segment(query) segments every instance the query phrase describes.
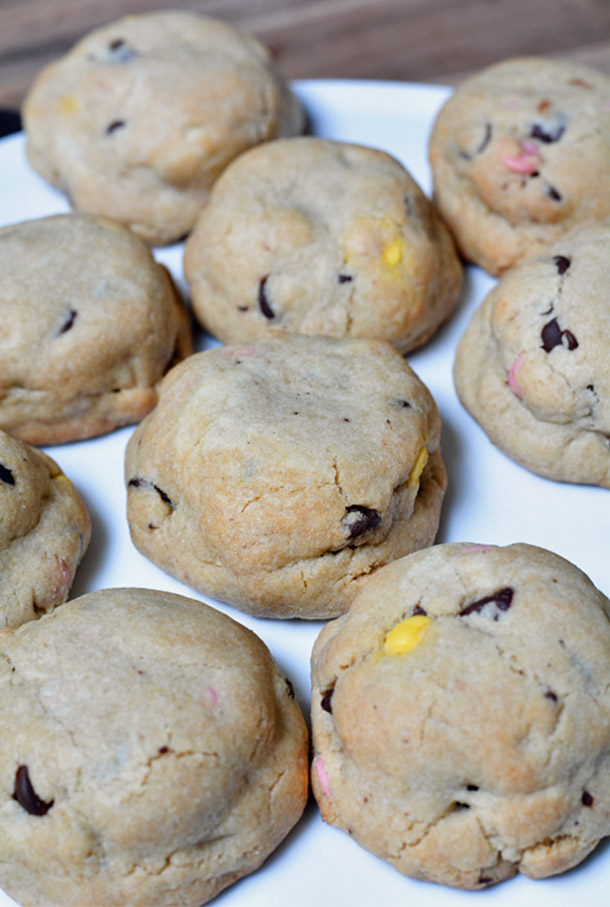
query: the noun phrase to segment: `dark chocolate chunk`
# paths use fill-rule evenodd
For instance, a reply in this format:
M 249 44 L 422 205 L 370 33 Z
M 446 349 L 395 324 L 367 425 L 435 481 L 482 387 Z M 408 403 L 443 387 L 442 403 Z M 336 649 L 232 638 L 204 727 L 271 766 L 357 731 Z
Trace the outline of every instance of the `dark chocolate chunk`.
M 558 190 L 553 186 L 548 183 L 545 189 L 545 194 L 551 199 L 555 201 L 562 201 L 562 196 Z
M 25 765 L 20 765 L 16 771 L 15 785 L 13 797 L 30 815 L 44 816 L 53 805 L 54 800 L 47 802 L 40 799 L 36 793 L 30 781 L 28 767 Z
M 1 481 L 8 485 L 15 486 L 15 480 L 12 473 L 10 469 L 1 464 L 0 465 L 0 481 Z
M 294 687 L 290 679 L 286 677 L 284 678 L 289 698 L 293 699 L 295 698 L 295 694 Z
M 132 487 L 137 488 L 141 487 L 145 484 L 143 480 L 139 478 L 135 477 L 136 478 L 131 478 L 128 483 L 128 487 Z
M 416 615 L 421 616 L 427 616 L 427 612 L 421 607 L 419 603 L 415 606 L 412 613 L 414 617 Z
M 485 877 L 481 874 L 477 882 L 480 884 L 485 884 L 492 883 L 493 879 L 490 877 Z
M 113 133 L 118 130 L 126 126 L 126 122 L 123 120 L 114 120 L 107 126 L 105 131 L 108 135 Z
M 351 275 L 347 274 L 339 274 L 338 277 L 338 282 L 342 284 L 343 283 L 350 282 L 354 279 Z
M 364 534 L 374 530 L 378 526 L 381 521 L 381 515 L 375 509 L 360 505 L 349 505 L 346 509 L 346 515 L 343 519 L 343 523 L 348 531 L 348 538 L 351 540 L 359 537 Z
M 334 690 L 334 687 L 332 687 L 323 693 L 320 704 L 322 709 L 332 714 L 332 706 L 331 701 Z
M 71 309 L 68 314 L 67 318 L 61 327 L 58 332 L 59 335 L 63 334 L 70 330 L 73 326 L 78 313 L 76 310 Z
M 472 792 L 480 790 L 478 789 L 480 788 L 476 785 L 472 784 L 468 784 L 466 789 Z
M 578 342 L 574 335 L 568 330 L 562 330 L 559 325 L 557 319 L 553 319 L 541 329 L 542 348 L 548 353 L 556 346 L 564 344 L 565 337 L 565 344 L 569 350 L 573 350 L 579 346 Z
M 544 694 L 546 699 L 547 698 L 554 702 L 557 702 L 558 697 L 557 696 L 553 691 L 549 690 Z
M 586 790 L 582 792 L 581 801 L 585 807 L 592 807 L 594 802 L 594 797 Z
M 133 477 L 128 482 L 128 487 L 139 488 L 153 488 L 158 493 L 161 498 L 161 500 L 173 509 L 175 509 L 175 505 L 165 491 L 155 484 L 139 477 Z
M 530 137 L 537 139 L 545 143 L 553 143 L 559 140 L 565 132 L 565 123 L 559 120 L 554 123 L 547 124 L 533 123 L 530 130 Z
M 269 275 L 267 275 L 259 280 L 258 299 L 258 303 L 262 313 L 267 319 L 275 319 L 275 314 L 269 302 L 266 291 L 266 286 Z
M 155 484 L 153 484 L 153 488 L 159 495 L 164 503 L 168 504 L 170 507 L 174 508 L 174 504 L 168 495 L 160 488 Z
M 505 587 L 490 595 L 485 597 L 467 606 L 460 611 L 460 616 L 466 616 L 472 613 L 479 613 L 487 604 L 494 603 L 499 611 L 505 612 L 510 608 L 514 594 L 514 590 L 510 587 Z M 498 620 L 498 614 L 496 613 L 493 619 Z
M 566 272 L 569 267 L 571 262 L 570 259 L 562 255 L 556 255 L 553 259 L 556 265 L 559 274 L 562 275 Z
M 165 746 L 161 746 L 158 750 L 158 754 L 161 755 L 165 754 L 169 752 L 169 750 L 168 746 L 163 745 Z

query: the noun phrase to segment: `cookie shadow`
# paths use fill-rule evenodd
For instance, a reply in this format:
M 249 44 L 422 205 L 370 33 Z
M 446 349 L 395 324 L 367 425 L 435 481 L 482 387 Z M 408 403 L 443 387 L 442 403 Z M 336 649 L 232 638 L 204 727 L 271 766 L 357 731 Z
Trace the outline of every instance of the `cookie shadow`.
M 440 544 L 448 541 L 448 525 L 450 516 L 456 507 L 461 481 L 463 458 L 463 451 L 459 434 L 449 419 L 441 414 L 442 423 L 441 434 L 441 452 L 447 475 L 447 486 L 443 502 L 435 544 Z
M 84 490 L 78 487 L 78 492 L 89 514 L 91 522 L 91 536 L 89 545 L 76 571 L 70 592 L 69 599 L 73 599 L 85 594 L 97 588 L 95 578 L 101 567 L 108 545 L 109 535 L 101 517 Z

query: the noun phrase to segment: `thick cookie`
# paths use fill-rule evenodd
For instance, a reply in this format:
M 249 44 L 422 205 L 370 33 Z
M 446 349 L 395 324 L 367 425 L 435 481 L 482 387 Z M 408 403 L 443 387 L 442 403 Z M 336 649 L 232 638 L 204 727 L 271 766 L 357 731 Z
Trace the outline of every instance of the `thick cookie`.
M 386 153 L 366 147 L 310 137 L 271 142 L 246 153 L 230 165 L 214 187 L 185 249 L 185 275 L 191 287 L 193 309 L 203 326 L 226 343 L 253 341 L 272 329 L 345 337 L 381 337 L 405 353 L 426 342 L 457 305 L 463 272 L 452 238 L 437 212 L 402 165 Z
M 555 554 L 522 543 L 504 548 L 450 543 L 418 552 L 382 568 L 364 585 L 347 615 L 329 623 L 317 638 L 312 655 L 313 788 L 324 819 L 352 835 L 357 842 L 408 876 L 468 889 L 481 888 L 520 872 L 537 879 L 575 867 L 610 830 L 610 602 L 581 571 Z
M 610 225 L 576 227 L 539 257 L 522 263 L 502 278 L 475 312 L 457 348 L 454 369 L 455 386 L 461 400 L 495 445 L 527 469 L 554 480 L 610 486 Z
M 282 618 L 324 618 L 344 612 L 365 577 L 382 564 L 431 543 L 436 535 L 446 479 L 439 448 L 440 420 L 431 395 L 400 355 L 384 341 L 354 340 L 276 333 L 249 345 L 223 347 L 196 354 L 171 371 L 162 384 L 158 406 L 133 434 L 126 450 L 127 514 L 133 542 L 144 555 L 187 585 L 258 616 Z
M 433 174 L 435 200 L 450 226 L 465 257 L 497 276 L 527 257 L 536 256 L 572 227 L 590 220 L 602 220 L 610 214 L 610 182 L 607 175 L 610 156 L 610 78 L 605 74 L 582 66 L 551 60 L 530 57 L 508 60 L 488 68 L 459 86 L 438 114 L 430 139 L 429 154 Z
M 249 630 L 208 606 L 180 596 L 147 590 L 115 589 L 92 593 L 70 602 L 50 616 L 0 635 L 0 723 L 9 730 L 0 749 L 0 885 L 22 904 L 198 906 L 243 876 L 257 869 L 299 819 L 308 793 L 307 731 L 290 683 L 278 670 L 263 643 Z
M 117 218 L 151 243 L 164 244 L 177 240 L 190 230 L 214 180 L 234 157 L 261 141 L 300 131 L 303 119 L 301 109 L 274 67 L 265 48 L 256 39 L 224 23 L 186 11 L 167 11 L 128 16 L 89 33 L 64 57 L 41 71 L 24 103 L 23 117 L 27 140 L 27 155 L 33 167 L 47 180 L 64 192 L 76 209 Z
M 66 601 L 77 568 L 89 542 L 91 528 L 89 516 L 79 496 L 70 481 L 46 454 L 19 441 L 0 431 L 0 627 L 9 626 L 14 627 L 52 610 Z
M 155 262 L 148 247 L 124 226 L 108 219 L 68 213 L 0 228 L 0 311 L 3 317 L 0 338 L 0 428 L 33 444 L 50 444 L 94 436 L 142 418 L 156 403 L 156 384 L 171 364 L 192 352 L 189 319 L 166 270 Z

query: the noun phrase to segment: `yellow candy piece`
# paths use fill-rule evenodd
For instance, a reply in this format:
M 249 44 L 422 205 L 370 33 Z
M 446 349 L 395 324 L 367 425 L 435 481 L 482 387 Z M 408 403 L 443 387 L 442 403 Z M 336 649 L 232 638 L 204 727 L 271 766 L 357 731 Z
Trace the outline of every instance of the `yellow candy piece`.
M 384 653 L 392 655 L 401 655 L 413 649 L 420 641 L 428 626 L 433 622 L 431 618 L 423 615 L 415 615 L 402 621 L 391 630 L 386 637 L 384 644 Z
M 410 486 L 414 485 L 419 479 L 428 460 L 429 455 L 426 448 L 422 447 L 419 451 L 414 464 L 409 474 L 407 484 Z
M 382 253 L 384 262 L 390 267 L 394 267 L 399 264 L 403 256 L 402 243 L 400 237 L 396 237 L 388 246 L 386 246 Z

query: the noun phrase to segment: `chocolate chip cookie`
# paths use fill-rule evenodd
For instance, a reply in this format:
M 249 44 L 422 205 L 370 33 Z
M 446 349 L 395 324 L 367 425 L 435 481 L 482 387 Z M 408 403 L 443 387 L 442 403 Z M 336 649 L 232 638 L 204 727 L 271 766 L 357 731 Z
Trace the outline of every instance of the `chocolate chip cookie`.
M 593 224 L 573 229 L 541 255 L 520 264 L 502 278 L 474 314 L 457 348 L 454 367 L 455 384 L 460 399 L 497 447 L 526 468 L 553 480 L 610 486 L 610 224 Z
M 485 70 L 460 85 L 440 111 L 430 136 L 429 153 L 434 181 L 434 197 L 451 228 L 465 257 L 497 276 L 525 258 L 538 255 L 570 229 L 589 220 L 602 220 L 610 215 L 610 182 L 607 175 L 610 156 L 610 79 L 607 74 L 580 65 L 534 57 L 506 60 Z
M 404 353 L 424 344 L 455 309 L 460 293 L 462 271 L 452 238 L 438 213 L 400 162 L 380 150 L 321 138 L 303 137 L 267 143 L 242 155 L 231 164 L 216 183 L 186 246 L 184 263 L 195 315 L 210 332 L 227 343 L 248 342 L 276 329 L 299 333 L 383 338 Z
M 29 162 L 48 181 L 66 193 L 74 208 L 119 219 L 152 244 L 169 244 L 189 232 L 213 182 L 233 158 L 256 143 L 300 131 L 303 119 L 301 109 L 272 63 L 268 52 L 256 39 L 222 22 L 187 11 L 170 10 L 129 16 L 90 32 L 64 57 L 45 68 L 36 79 L 24 103 L 23 116 Z
M 0 886 L 21 903 L 76 905 L 200 905 L 260 865 L 300 818 L 308 792 L 307 732 L 289 680 L 277 669 L 265 645 L 251 631 L 204 604 L 172 594 L 139 589 L 111 589 L 76 598 L 53 613 L 14 631 L 0 631 L 0 722 L 6 730 L 0 750 Z
M 140 419 L 156 404 L 156 385 L 168 368 L 193 350 L 187 313 L 165 268 L 156 263 L 145 243 L 116 221 L 82 214 L 65 214 L 23 222 L 0 229 L 0 311 L 3 317 L 0 338 L 0 428 L 33 444 L 52 444 L 94 436 Z
M 334 339 L 321 336 L 275 333 L 250 344 L 217 348 L 193 355 L 169 374 L 161 386 L 159 404 L 134 432 L 126 449 L 127 514 L 132 538 L 137 548 L 161 568 L 193 588 L 260 617 L 324 618 L 344 612 L 361 584 L 378 566 L 434 541 L 446 480 L 439 447 L 440 421 L 433 397 L 400 355 L 382 340 Z
M 324 626 L 312 652 L 313 787 L 323 818 L 407 876 L 468 889 L 482 888 L 520 872 L 534 879 L 556 874 L 576 866 L 610 830 L 610 602 L 576 566 L 547 551 L 520 543 L 503 548 L 455 543 L 422 550 L 382 568 L 363 586 L 346 615 Z
M 56 463 L 44 453 L 0 431 L 0 627 L 15 627 L 52 610 L 66 601 L 77 568 L 88 545 L 91 529 L 89 516 L 75 488 Z

